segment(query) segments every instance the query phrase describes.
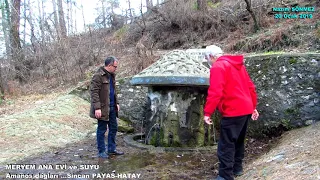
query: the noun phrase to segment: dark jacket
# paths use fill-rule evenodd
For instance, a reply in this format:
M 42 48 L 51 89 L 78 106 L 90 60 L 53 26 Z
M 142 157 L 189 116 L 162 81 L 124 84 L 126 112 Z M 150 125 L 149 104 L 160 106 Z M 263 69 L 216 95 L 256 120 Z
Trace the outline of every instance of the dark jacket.
M 90 113 L 90 117 L 95 118 L 95 110 L 100 109 L 102 114 L 100 119 L 98 120 L 102 120 L 109 121 L 109 107 L 110 97 L 109 99 L 110 87 L 109 81 L 110 75 L 113 79 L 113 81 L 115 92 L 114 91 L 115 97 L 115 103 L 118 104 L 116 89 L 115 82 L 115 75 L 106 71 L 104 67 L 100 67 L 93 76 L 90 86 L 91 102 Z M 118 112 L 116 108 L 116 113 L 118 113 Z

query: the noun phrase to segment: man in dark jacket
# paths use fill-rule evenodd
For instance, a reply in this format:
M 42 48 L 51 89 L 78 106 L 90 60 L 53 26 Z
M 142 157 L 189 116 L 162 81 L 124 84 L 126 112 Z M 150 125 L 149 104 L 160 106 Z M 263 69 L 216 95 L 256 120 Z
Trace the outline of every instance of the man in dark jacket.
M 218 180 L 233 180 L 235 175 L 241 175 L 243 172 L 242 161 L 244 157 L 244 142 L 249 118 L 250 119 L 257 120 L 259 115 L 256 109 L 257 101 L 257 97 L 255 87 L 248 74 L 244 65 L 244 59 L 242 55 L 223 55 L 222 49 L 214 45 L 206 47 L 206 58 L 210 66 L 212 65 L 210 72 L 210 85 L 208 90 L 208 94 L 204 110 L 204 121 L 208 124 L 212 124 L 210 117 L 217 107 L 222 116 L 220 130 L 220 136 L 218 145 L 219 173 Z
M 122 152 L 116 150 L 116 134 L 118 129 L 117 114 L 120 109 L 118 104 L 116 92 L 115 87 L 115 73 L 118 64 L 118 60 L 115 57 L 111 56 L 106 58 L 104 67 L 100 67 L 93 76 L 90 87 L 91 97 L 91 102 L 90 117 L 94 118 L 98 120 L 97 133 L 96 131 L 97 140 L 98 156 L 101 158 L 108 158 L 108 154 L 119 155 L 125 154 Z M 105 133 L 107 130 L 107 125 L 109 129 L 108 136 L 108 144 L 107 151 L 106 153 L 105 137 Z

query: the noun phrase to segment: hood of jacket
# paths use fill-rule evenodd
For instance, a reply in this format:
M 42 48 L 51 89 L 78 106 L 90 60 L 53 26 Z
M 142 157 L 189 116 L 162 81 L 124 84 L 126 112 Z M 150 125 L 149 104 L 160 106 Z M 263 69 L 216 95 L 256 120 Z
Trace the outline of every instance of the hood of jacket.
M 244 59 L 243 55 L 222 55 L 224 56 L 220 56 L 217 60 L 217 62 L 220 61 L 227 61 L 231 64 L 237 69 L 239 70 L 244 64 Z

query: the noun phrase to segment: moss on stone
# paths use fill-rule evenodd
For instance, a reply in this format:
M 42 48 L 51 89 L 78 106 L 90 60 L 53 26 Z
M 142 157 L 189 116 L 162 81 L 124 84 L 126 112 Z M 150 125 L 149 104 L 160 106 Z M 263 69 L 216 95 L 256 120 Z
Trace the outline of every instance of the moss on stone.
M 297 59 L 292 57 L 292 58 L 289 59 L 289 62 L 292 66 L 292 64 L 296 64 L 298 62 Z
M 119 79 L 117 80 L 120 85 L 124 84 L 125 83 L 125 79 Z

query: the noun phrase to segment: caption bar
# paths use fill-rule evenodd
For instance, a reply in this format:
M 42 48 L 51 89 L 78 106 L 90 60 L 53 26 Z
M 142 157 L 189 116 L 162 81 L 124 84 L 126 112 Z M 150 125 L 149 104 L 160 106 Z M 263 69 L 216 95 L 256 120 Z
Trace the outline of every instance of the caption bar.
M 286 7 L 274 7 L 272 8 L 272 12 L 277 12 L 274 16 L 275 19 L 311 19 L 313 18 L 313 14 L 316 10 L 316 8 L 314 7 L 302 7 L 296 6 L 294 7 L 290 7 L 292 8 Z
M 82 170 L 80 171 L 87 170 L 97 170 L 99 169 L 99 165 L 87 164 L 76 165 L 58 164 L 52 165 L 54 164 L 38 164 L 40 165 L 34 164 L 9 164 L 4 168 L 7 170 L 23 170 L 24 172 L 29 171 L 31 172 L 23 173 L 6 173 L 5 178 L 10 179 L 63 179 L 76 178 L 93 179 L 91 178 L 100 179 L 108 178 L 133 179 L 137 179 L 141 178 L 141 174 L 137 173 L 114 173 L 116 172 L 108 173 L 100 173 L 102 172 L 96 173 L 84 173 L 82 174 L 78 173 L 74 173 L 74 170 Z M 63 172 L 67 170 L 73 170 L 73 173 L 63 173 L 65 174 L 57 173 L 43 173 L 35 172 L 37 173 L 32 173 L 32 171 L 36 171 L 39 170 L 57 170 Z

